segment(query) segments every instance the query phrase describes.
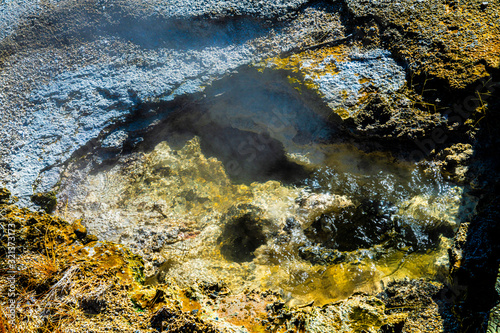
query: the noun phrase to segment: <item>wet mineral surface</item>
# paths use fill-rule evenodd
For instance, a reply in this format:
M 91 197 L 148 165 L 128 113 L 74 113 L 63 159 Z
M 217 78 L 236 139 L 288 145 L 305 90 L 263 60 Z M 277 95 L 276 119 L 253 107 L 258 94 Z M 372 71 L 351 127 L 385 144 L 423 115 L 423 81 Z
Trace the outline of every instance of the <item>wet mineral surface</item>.
M 390 153 L 364 152 L 349 142 L 326 143 L 341 135 L 342 130 L 300 102 L 301 93 L 285 86 L 266 92 L 266 75 L 252 72 L 250 78 L 239 74 L 229 80 L 228 88 L 220 89 L 193 105 L 193 111 L 184 108 L 182 113 L 166 109 L 166 118 L 141 132 L 141 142 L 127 153 L 122 152 L 112 159 L 109 147 L 93 147 L 93 152 L 68 165 L 60 182 L 59 193 L 62 203 L 57 214 L 72 219 L 82 219 L 91 232 L 107 240 L 125 244 L 145 257 L 148 281 L 160 282 L 171 277 L 184 288 L 197 280 L 216 282 L 224 281 L 231 290 L 260 289 L 277 290 L 291 305 L 313 301 L 323 304 L 346 297 L 357 291 L 379 292 L 383 284 L 402 277 L 445 279 L 449 271 L 448 250 L 461 223 L 468 221 L 474 212 L 477 199 L 468 195 L 467 188 L 445 179 L 434 166 L 395 159 Z M 129 141 L 136 139 L 133 132 L 124 127 L 115 129 L 103 142 L 119 133 Z M 259 85 L 247 86 L 255 80 L 254 75 L 261 75 Z M 244 99 L 245 94 L 254 98 Z

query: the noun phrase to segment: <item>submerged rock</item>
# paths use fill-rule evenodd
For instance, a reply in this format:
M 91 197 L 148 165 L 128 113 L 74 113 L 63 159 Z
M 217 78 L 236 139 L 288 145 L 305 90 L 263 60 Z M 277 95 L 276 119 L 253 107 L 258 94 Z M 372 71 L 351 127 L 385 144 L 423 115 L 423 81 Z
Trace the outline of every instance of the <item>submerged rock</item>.
M 275 181 L 243 183 L 233 181 L 223 163 L 204 150 L 206 134 L 200 137 L 168 130 L 169 126 L 157 126 L 168 134 L 166 140 L 153 145 L 159 138 L 146 137 L 145 143 L 151 150 L 137 150 L 106 163 L 98 163 L 98 157 L 107 155 L 108 149 L 99 150 L 69 165 L 60 187 L 62 202 L 59 212 L 74 219 L 84 219 L 88 232 L 109 240 L 125 244 L 144 257 L 145 263 L 145 277 L 149 284 L 171 280 L 186 288 L 195 280 L 214 282 L 224 280 L 234 291 L 281 288 L 288 302 L 305 302 L 310 296 L 323 303 L 349 296 L 354 291 L 372 292 L 381 289 L 381 282 L 394 277 L 438 276 L 448 270 L 448 238 L 453 235 L 447 228 L 441 227 L 443 216 L 431 217 L 432 213 L 446 211 L 450 222 L 460 223 L 462 218 L 455 210 L 461 202 L 447 199 L 447 192 L 454 187 L 440 179 L 422 180 L 415 166 L 391 161 L 385 154 L 367 154 L 348 145 L 317 145 L 328 168 L 321 170 L 321 164 L 307 164 L 307 168 L 316 168 L 309 180 L 314 186 L 303 184 L 291 185 Z M 429 202 L 437 205 L 431 211 L 422 203 L 420 211 L 401 200 L 415 198 L 422 184 Z M 239 118 L 233 115 L 235 126 L 249 125 L 255 118 Z M 391 190 L 390 195 L 382 191 L 387 188 Z
M 339 214 L 324 214 L 317 218 L 305 232 L 309 239 L 316 243 L 320 243 L 327 248 L 337 249 L 341 251 L 351 251 L 360 248 L 368 248 L 386 241 L 389 235 L 394 232 L 395 227 L 392 216 L 397 208 L 390 203 L 367 200 L 354 208 L 343 209 Z
M 313 307 L 309 310 L 302 310 L 298 308 L 291 308 L 277 307 L 272 314 L 268 330 L 283 328 L 311 333 L 324 332 L 406 332 L 445 332 L 445 327 L 443 317 L 450 316 L 450 309 L 440 309 L 439 298 L 443 290 L 443 285 L 423 280 L 409 280 L 405 281 L 394 282 L 387 286 L 382 293 L 376 296 L 358 293 L 344 300 L 319 307 Z
M 319 264 L 323 265 L 338 264 L 346 261 L 346 254 L 338 250 L 325 247 L 320 245 L 306 246 L 308 245 L 299 247 L 299 256 L 303 259 L 309 261 L 313 264 Z
M 304 213 L 304 217 L 305 221 L 302 228 L 306 229 L 322 215 L 330 213 L 339 213 L 344 210 L 351 208 L 354 206 L 353 202 L 345 196 L 334 195 L 323 193 L 319 194 L 309 193 L 305 193 L 297 200 Z

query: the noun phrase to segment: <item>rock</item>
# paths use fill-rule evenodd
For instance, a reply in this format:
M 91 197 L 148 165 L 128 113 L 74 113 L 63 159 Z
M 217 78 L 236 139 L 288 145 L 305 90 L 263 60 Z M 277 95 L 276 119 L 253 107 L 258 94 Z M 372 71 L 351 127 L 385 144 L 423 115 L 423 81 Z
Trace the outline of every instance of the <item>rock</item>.
M 305 85 L 318 90 L 329 107 L 345 119 L 358 111 L 356 107 L 367 97 L 370 86 L 377 87 L 378 91 L 383 94 L 393 93 L 402 87 L 405 82 L 404 73 L 385 50 L 365 50 L 342 45 L 329 48 L 323 48 L 316 51 L 307 51 L 285 58 L 271 58 L 266 60 L 266 67 L 277 70 L 284 69 L 304 74 Z
M 377 298 L 359 294 L 348 298 L 344 301 L 327 305 L 321 308 L 314 308 L 310 313 L 304 324 L 305 332 L 356 332 L 363 331 L 372 333 L 379 332 L 381 328 L 390 322 L 391 318 L 385 314 L 385 307 L 383 302 Z
M 73 231 L 80 241 L 85 245 L 91 242 L 94 242 L 98 240 L 97 236 L 89 234 L 86 227 L 84 226 L 83 221 L 84 220 L 80 219 L 75 221 L 71 224 Z
M 342 27 L 331 6 L 314 5 L 301 9 L 305 1 L 284 1 L 269 3 L 254 1 L 213 1 L 217 5 L 196 1 L 176 5 L 146 0 L 139 3 L 124 0 L 109 6 L 89 2 L 55 1 L 42 5 L 29 1 L 21 6 L 18 2 L 10 3 L 0 16 L 0 24 L 9 28 L 10 37 L 0 41 L 2 67 L 1 84 L 5 88 L 0 92 L 2 123 L 0 130 L 1 155 L 0 172 L 24 205 L 28 205 L 35 185 L 37 192 L 51 191 L 58 182 L 63 164 L 74 154 L 90 143 L 100 139 L 104 130 L 133 116 L 144 103 L 173 101 L 177 96 L 200 93 L 204 87 L 230 72 L 278 52 L 276 45 L 285 51 L 321 32 L 315 30 L 313 23 L 321 16 L 336 18 L 317 26 L 322 31 L 341 31 Z M 117 134 L 103 143 L 105 147 L 119 149 L 125 137 Z M 142 31 L 156 31 L 146 39 Z M 301 18 L 296 20 L 288 19 L 296 14 Z M 61 39 L 53 39 L 55 33 Z
M 490 312 L 489 317 L 487 331 L 485 332 L 490 333 L 496 333 L 500 332 L 500 305 L 495 306 Z
M 496 333 L 500 332 L 500 304 L 497 304 L 490 312 L 488 322 L 487 333 Z M 500 268 L 499 271 L 495 286 L 495 288 L 499 297 L 500 297 Z
M 301 258 L 310 262 L 313 264 L 330 265 L 344 262 L 346 259 L 346 254 L 336 249 L 332 249 L 322 246 L 314 245 L 316 246 L 305 246 L 299 247 L 299 254 Z
M 144 282 L 142 259 L 118 244 L 95 242 L 83 245 L 79 242 L 72 226 L 64 220 L 44 213 L 31 211 L 2 203 L 0 207 L 2 214 L 0 221 L 1 228 L 7 230 L 8 225 L 15 225 L 14 234 L 17 243 L 15 248 L 16 262 L 16 285 L 23 291 L 16 295 L 19 306 L 31 306 L 32 311 L 28 313 L 18 312 L 16 326 L 24 331 L 28 331 L 36 327 L 42 330 L 54 330 L 53 322 L 59 320 L 58 309 L 70 306 L 88 314 L 97 314 L 110 318 L 114 316 L 109 310 L 128 303 L 127 290 L 138 288 Z M 7 238 L 1 237 L 0 254 L 12 253 L 12 245 L 3 241 Z M 84 323 L 95 326 L 91 321 L 85 321 L 83 315 L 79 324 L 71 324 L 74 330 L 87 330 L 79 326 Z M 1 273 L 0 280 L 4 283 L 10 274 Z M 138 316 L 132 321 L 138 329 L 141 321 Z M 121 314 L 134 316 L 135 310 L 130 309 Z M 128 329 L 115 322 L 114 327 L 122 331 Z M 31 296 L 25 299 L 21 293 L 27 293 Z M 6 301 L 6 297 L 1 298 L 2 305 Z M 46 322 L 43 318 L 53 318 Z
M 441 78 L 472 77 L 454 85 L 461 86 L 487 74 L 483 64 L 497 68 L 494 44 L 496 30 L 486 29 L 488 25 L 496 26 L 495 13 L 491 4 L 481 13 L 476 6 L 458 5 L 463 11 L 453 11 L 448 15 L 447 5 L 437 0 L 424 3 L 418 1 L 402 4 L 384 2 L 368 6 L 362 1 L 347 1 L 347 7 L 358 21 L 371 16 L 366 35 L 349 34 L 345 20 L 350 16 L 340 4 L 307 4 L 303 1 L 282 1 L 276 4 L 247 1 L 240 3 L 232 1 L 217 2 L 215 7 L 196 1 L 173 5 L 144 0 L 139 3 L 123 0 L 111 6 L 54 0 L 45 4 L 11 2 L 0 16 L 0 23 L 9 28 L 1 42 L 3 71 L 0 81 L 5 88 L 0 95 L 2 111 L 0 174 L 25 206 L 33 191 L 47 192 L 55 186 L 68 159 L 83 152 L 101 140 L 103 148 L 121 150 L 128 139 L 127 132 L 112 129 L 118 123 L 136 116 L 157 117 L 156 111 L 144 112 L 144 106 L 152 102 L 167 103 L 179 96 L 191 95 L 198 99 L 205 87 L 227 74 L 252 64 L 260 70 L 281 72 L 289 77 L 291 90 L 316 92 L 329 109 L 320 111 L 325 116 L 332 111 L 339 117 L 333 117 L 357 137 L 412 140 L 425 137 L 437 126 L 446 125 L 445 119 L 411 86 L 405 80 L 406 72 L 389 51 L 406 60 L 411 67 Z M 462 16 L 470 23 L 475 36 L 467 36 L 451 28 L 460 26 Z M 402 39 L 405 21 L 416 37 Z M 469 40 L 476 36 L 479 47 L 470 47 Z M 145 38 L 141 31 L 154 31 L 152 38 Z M 434 31 L 443 26 L 451 31 L 444 33 Z M 371 45 L 359 43 L 369 37 Z M 303 139 L 299 130 L 294 140 Z M 384 50 L 386 41 L 392 48 Z M 424 13 L 420 20 L 411 19 Z M 444 45 L 444 52 L 436 45 Z M 290 51 L 297 54 L 285 56 Z M 135 20 L 132 26 L 129 17 Z
M 0 188 L 0 204 L 7 204 L 9 201 L 11 197 L 11 195 L 10 191 L 5 188 Z
M 167 302 L 165 292 L 161 289 L 148 286 L 147 287 L 136 289 L 130 293 L 131 300 L 142 309 L 149 309 L 154 308 L 155 305 Z
M 87 295 L 83 297 L 79 300 L 79 307 L 85 314 L 90 315 L 96 315 L 101 313 L 105 311 L 107 306 L 104 296 L 106 296 L 99 290 L 98 293 L 93 295 Z
M 442 150 L 436 155 L 435 160 L 437 165 L 442 171 L 443 175 L 450 178 L 458 183 L 465 183 L 468 170 L 468 166 L 473 156 L 474 152 L 472 145 L 468 144 L 458 143 Z
M 265 63 L 265 68 L 290 71 L 291 81 L 303 83 L 295 89 L 312 89 L 317 91 L 329 108 L 343 120 L 343 125 L 351 130 L 355 128 L 355 134 L 364 137 L 377 137 L 389 139 L 413 139 L 421 137 L 430 129 L 445 123 L 445 119 L 434 113 L 417 110 L 413 97 L 405 86 L 406 84 L 404 72 L 387 51 L 380 49 L 363 49 L 355 44 L 327 47 L 312 51 L 306 51 L 287 57 L 268 58 Z
M 86 315 L 76 315 L 78 320 L 65 323 L 67 329 L 97 331 L 105 325 L 117 331 L 156 329 L 160 330 L 166 327 L 173 332 L 185 332 L 191 330 L 200 330 L 204 332 L 237 331 L 242 329 L 278 332 L 284 329 L 301 329 L 305 332 L 343 332 L 362 331 L 371 332 L 388 331 L 396 329 L 402 332 L 442 330 L 442 321 L 435 298 L 442 290 L 441 284 L 420 280 L 409 280 L 390 283 L 378 296 L 359 293 L 340 301 L 319 307 L 311 303 L 290 307 L 274 292 L 245 291 L 235 294 L 220 281 L 195 283 L 191 281 L 191 287 L 184 291 L 180 290 L 174 281 L 156 281 L 154 286 L 145 286 L 145 272 L 143 260 L 126 248 L 115 243 L 99 241 L 80 245 L 74 232 L 81 228 L 78 221 L 71 226 L 65 221 L 50 215 L 18 208 L 13 205 L 1 204 L 2 224 L 16 223 L 16 238 L 23 240 L 24 246 L 17 259 L 25 265 L 18 273 L 17 283 L 31 294 L 29 300 L 22 298 L 17 299 L 23 307 L 26 301 L 34 310 L 27 315 L 23 313 L 18 314 L 18 327 L 33 326 L 32 318 L 51 318 L 50 322 L 59 322 L 57 307 L 76 306 Z M 259 215 L 259 211 L 253 207 L 244 205 L 232 210 L 238 213 L 227 216 Z M 52 329 L 46 321 L 40 320 L 37 327 Z M 42 234 L 52 240 L 50 245 L 41 238 Z M 0 274 L 0 282 L 6 283 L 6 274 Z M 117 311 L 127 320 L 116 320 Z M 96 323 L 93 319 L 97 313 L 100 317 Z M 5 294 L 0 301 L 7 299 Z M 5 255 L 3 243 L 1 249 Z M 58 253 L 54 258 L 51 253 Z
M 78 238 L 85 238 L 87 235 L 87 231 L 86 227 L 81 223 L 84 222 L 80 219 L 81 220 L 76 220 L 72 225 L 74 232 Z
M 495 285 L 495 289 L 498 295 L 500 296 L 500 270 L 499 268 L 499 273 L 497 277 L 497 278 Z
M 52 192 L 42 193 L 36 193 L 31 196 L 31 201 L 40 206 L 46 213 L 50 213 L 53 212 L 57 204 L 56 192 L 50 191 Z
M 68 245 L 74 242 L 77 238 L 69 224 L 60 218 L 51 216 L 44 213 L 40 213 L 28 211 L 24 211 L 15 206 L 2 204 L 2 219 L 0 220 L 2 224 L 2 230 L 6 230 L 11 229 L 14 234 L 16 245 L 17 243 L 15 254 L 30 253 L 45 253 L 47 248 L 52 248 L 56 246 Z M 6 253 L 9 248 L 7 238 L 2 238 L 1 247 L 3 253 Z M 8 224 L 12 225 L 8 229 Z
M 470 223 L 461 223 L 459 228 L 456 234 L 454 239 L 453 246 L 448 250 L 449 254 L 450 264 L 450 273 L 452 274 L 457 271 L 460 267 L 464 258 L 463 257 L 463 248 L 467 240 L 467 236 L 468 230 Z
M 376 137 L 401 140 L 416 139 L 424 136 L 426 132 L 435 127 L 442 125 L 444 121 L 439 115 L 426 112 L 419 112 L 412 104 L 409 98 L 402 93 L 397 94 L 393 94 L 389 96 L 383 95 L 377 93 L 367 97 L 364 104 L 360 106 L 357 113 L 352 116 L 353 121 L 358 135 L 365 137 Z
M 30 198 L 49 214 L 57 205 L 56 199 L 67 202 L 71 218 L 86 218 L 84 227 L 79 220 L 71 225 L 57 217 L 17 208 L 9 191 L 0 190 L 2 237 L 14 224 L 20 259 L 19 288 L 30 295 L 17 299 L 34 313 L 21 313 L 20 330 L 99 331 L 105 322 L 117 331 L 156 329 L 222 331 L 251 330 L 252 324 L 299 331 L 433 332 L 445 330 L 447 305 L 438 302 L 441 286 L 425 281 L 396 281 L 377 296 L 360 294 L 324 307 L 289 308 L 282 300 L 273 299 L 273 307 L 262 306 L 269 298 L 246 292 L 226 298 L 229 304 L 220 304 L 224 293 L 217 283 L 223 278 L 233 290 L 280 288 L 285 301 L 309 303 L 307 296 L 329 301 L 360 289 L 378 290 L 380 281 L 413 274 L 437 275 L 450 256 L 451 271 L 469 282 L 466 303 L 491 308 L 493 297 L 482 284 L 496 267 L 494 234 L 497 229 L 493 196 L 480 191 L 485 182 L 470 184 L 490 211 L 481 219 L 468 219 L 477 205 L 462 187 L 447 186 L 442 177 L 464 185 L 476 171 L 469 167 L 484 138 L 475 138 L 477 127 L 494 127 L 497 104 L 488 80 L 496 80 L 500 66 L 499 35 L 500 5 L 496 2 L 439 0 L 312 2 L 301 0 L 258 1 L 172 1 L 144 0 L 134 1 L 10 0 L 0 7 L 0 185 L 8 185 L 22 207 L 31 206 Z M 333 182 L 338 170 L 319 170 L 327 175 L 319 190 L 352 195 L 300 194 L 301 180 L 314 185 L 308 174 L 324 161 L 328 144 L 349 142 L 372 151 L 389 150 L 434 161 L 442 173 L 429 170 L 440 195 L 394 190 L 402 178 L 419 178 L 421 173 L 390 172 L 388 177 L 369 176 L 384 185 L 377 188 L 353 177 L 339 188 Z M 184 299 L 175 285 L 189 286 L 197 280 L 207 281 L 206 305 L 214 306 L 204 318 L 201 307 L 184 311 Z M 60 310 L 67 308 L 98 315 L 98 321 L 88 316 L 58 327 Z M 342 168 L 357 168 L 363 177 L 370 168 L 356 158 Z M 472 113 L 457 120 L 442 108 L 459 110 L 463 106 Z M 498 331 L 498 306 L 491 312 L 490 331 Z M 130 297 L 147 312 L 143 318 L 130 305 Z M 447 252 L 448 240 L 460 224 L 454 246 Z M 246 308 L 235 316 L 214 311 L 236 311 L 234 303 Z M 7 255 L 12 247 L 3 237 L 0 252 Z M 395 192 L 389 200 L 379 198 L 378 190 Z M 146 263 L 124 246 L 109 241 L 124 243 L 142 255 Z M 422 151 L 408 152 L 411 141 Z M 261 324 L 246 319 L 258 313 Z M 264 308 L 279 314 L 266 318 Z M 497 180 L 486 185 L 496 191 Z M 162 286 L 144 288 L 143 282 Z M 124 320 L 112 319 L 119 311 Z M 3 273 L 0 285 L 7 285 Z
M 332 213 L 326 212 L 316 219 L 305 231 L 306 236 L 315 243 L 319 243 L 328 248 L 343 251 L 351 251 L 360 248 L 369 248 L 375 244 L 379 244 L 385 241 L 389 238 L 395 227 L 392 217 L 395 211 L 396 207 L 390 203 L 371 200 L 367 200 L 356 207 L 351 206 L 336 213 Z
M 490 187 L 486 187 L 478 204 L 477 212 L 470 222 L 467 233 L 467 239 L 462 248 L 463 259 L 460 266 L 455 275 L 458 282 L 466 294 L 466 297 L 462 296 L 459 300 L 464 302 L 464 309 L 469 317 L 486 327 L 487 314 L 498 304 L 499 297 L 495 289 L 495 282 L 498 276 L 498 255 L 500 249 L 496 235 L 500 233 L 500 212 L 498 209 L 500 202 L 500 198 L 496 189 L 497 185 Z M 498 177 L 498 174 L 493 172 L 486 172 L 483 176 L 488 177 L 491 182 L 491 177 Z M 491 147 L 484 152 L 491 156 Z
M 209 323 L 204 322 L 198 319 L 196 316 L 188 314 L 178 310 L 174 310 L 167 307 L 163 307 L 154 314 L 151 319 L 151 327 L 162 333 L 166 328 L 170 332 L 174 333 L 190 332 L 198 332 L 216 333 L 221 332 Z
M 420 75 L 427 75 L 446 82 L 449 87 L 461 89 L 489 76 L 489 68 L 498 69 L 500 65 L 500 51 L 497 44 L 499 36 L 499 13 L 498 4 L 488 4 L 488 10 L 481 10 L 476 1 L 445 2 L 440 0 L 422 1 L 415 0 L 398 2 L 388 1 L 380 1 L 375 4 L 370 4 L 365 0 L 347 0 L 346 4 L 353 15 L 358 18 L 374 17 L 381 31 L 382 40 L 386 42 L 392 52 L 409 66 L 413 73 Z
M 423 280 L 406 280 L 408 281 L 393 282 L 384 288 L 383 292 L 375 297 L 362 293 L 358 293 L 344 300 L 327 304 L 321 307 L 313 307 L 309 310 L 305 311 L 298 308 L 277 307 L 277 308 L 270 307 L 271 313 L 269 320 L 272 324 L 267 329 L 272 331 L 285 327 L 310 333 L 325 332 L 402 332 L 444 332 L 442 316 L 450 316 L 449 309 L 441 309 L 435 299 L 443 289 L 443 285 Z
M 403 251 L 417 252 L 438 251 L 442 257 L 433 264 L 448 269 L 448 256 L 446 252 L 448 245 L 447 237 L 452 237 L 459 224 L 454 219 L 449 222 L 440 217 L 435 218 L 426 210 L 433 205 L 417 205 L 412 200 L 412 206 L 405 202 L 396 206 L 389 202 L 368 199 L 358 204 L 351 203 L 347 207 L 337 206 L 332 210 L 326 210 L 305 226 L 304 232 L 306 241 L 298 245 L 299 257 L 315 264 L 329 265 L 342 262 L 346 263 L 356 259 L 361 260 L 367 256 L 371 257 L 384 256 L 384 248 L 395 247 Z M 421 211 L 413 206 L 426 208 Z M 442 213 L 437 207 L 436 212 Z M 370 255 L 365 253 L 367 248 Z
M 416 224 L 426 229 L 438 228 L 441 226 L 456 231 L 460 223 L 470 217 L 474 209 L 476 203 L 473 198 L 465 205 L 464 194 L 463 189 L 458 187 L 451 187 L 448 191 L 444 191 L 439 198 L 428 195 L 419 195 L 412 198 L 399 204 L 400 212 L 400 216 L 404 219 L 410 219 Z M 442 206 L 447 206 L 448 210 L 443 210 Z
M 385 303 L 386 311 L 387 315 L 405 314 L 403 318 L 401 316 L 399 323 L 393 323 L 391 326 L 399 327 L 400 332 L 408 333 L 411 332 L 444 332 L 443 319 L 441 313 L 446 314 L 446 312 L 441 310 L 439 306 L 434 299 L 442 290 L 443 285 L 438 283 L 421 280 L 411 280 L 391 283 L 378 297 Z

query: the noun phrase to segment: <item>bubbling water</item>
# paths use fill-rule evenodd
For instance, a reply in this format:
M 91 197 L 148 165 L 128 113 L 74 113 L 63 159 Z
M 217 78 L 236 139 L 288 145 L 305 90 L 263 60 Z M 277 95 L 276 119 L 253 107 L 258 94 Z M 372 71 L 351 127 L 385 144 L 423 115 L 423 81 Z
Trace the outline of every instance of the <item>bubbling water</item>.
M 473 214 L 475 202 L 462 187 L 447 181 L 432 167 L 398 160 L 388 153 L 362 151 L 351 144 L 334 142 L 330 136 L 338 129 L 301 93 L 289 87 L 287 79 L 265 78 L 253 72 L 240 81 L 221 83 L 207 90 L 207 98 L 191 109 L 174 113 L 144 130 L 138 148 L 118 156 L 105 168 L 96 169 L 80 160 L 68 166 L 67 176 L 62 177 L 60 195 L 68 204 L 58 212 L 68 218 L 83 218 L 89 231 L 104 239 L 124 243 L 144 257 L 148 284 L 171 280 L 184 287 L 197 282 L 224 282 L 235 292 L 247 289 L 270 289 L 280 292 L 292 305 L 314 300 L 319 304 L 347 297 L 356 291 L 377 292 L 386 281 L 402 278 L 445 278 L 449 263 L 447 251 L 457 227 Z
M 176 150 L 163 141 L 152 152 L 139 154 L 132 160 L 124 161 L 103 172 L 88 176 L 80 188 L 86 188 L 79 198 L 68 206 L 74 218 L 85 216 L 89 230 L 108 239 L 123 242 L 145 256 L 147 261 L 159 261 L 159 269 L 149 271 L 156 280 L 173 279 L 183 287 L 197 281 L 224 281 L 232 290 L 255 289 L 279 290 L 292 304 L 314 300 L 319 304 L 349 296 L 356 291 L 375 291 L 385 281 L 405 277 L 415 278 L 426 277 L 435 278 L 446 274 L 448 267 L 447 251 L 452 236 L 459 224 L 468 217 L 462 211 L 466 195 L 463 188 L 447 182 L 437 175 L 426 175 L 418 166 L 392 160 L 380 154 L 367 154 L 348 145 L 328 145 L 320 147 L 325 157 L 323 165 L 304 165 L 311 174 L 299 184 L 289 186 L 276 181 L 254 182 L 248 185 L 232 183 L 219 159 L 203 155 L 199 138 L 195 137 Z

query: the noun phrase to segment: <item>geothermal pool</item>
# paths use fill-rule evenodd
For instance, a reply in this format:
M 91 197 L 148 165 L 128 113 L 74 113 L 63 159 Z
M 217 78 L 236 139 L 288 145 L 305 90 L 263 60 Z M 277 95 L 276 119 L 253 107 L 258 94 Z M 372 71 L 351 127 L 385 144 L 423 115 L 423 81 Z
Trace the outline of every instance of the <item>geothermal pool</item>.
M 395 153 L 376 149 L 350 138 L 332 113 L 313 95 L 290 86 L 290 79 L 286 71 L 263 72 L 253 69 L 246 69 L 217 82 L 200 95 L 142 106 L 134 117 L 106 131 L 102 136 L 71 159 L 59 184 L 61 203 L 58 214 L 69 219 L 82 219 L 90 232 L 102 239 L 126 244 L 146 259 L 146 283 L 155 284 L 172 280 L 184 288 L 195 282 L 223 282 L 234 292 L 253 289 L 278 291 L 291 306 L 313 302 L 319 305 L 344 298 L 357 291 L 373 292 L 394 279 L 426 277 L 445 281 L 449 271 L 448 250 L 461 223 L 466 222 L 474 212 L 475 202 L 462 186 L 444 179 L 432 165 L 409 161 Z

